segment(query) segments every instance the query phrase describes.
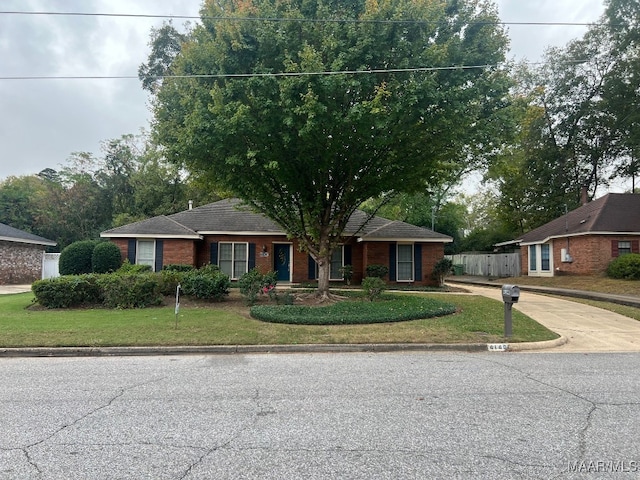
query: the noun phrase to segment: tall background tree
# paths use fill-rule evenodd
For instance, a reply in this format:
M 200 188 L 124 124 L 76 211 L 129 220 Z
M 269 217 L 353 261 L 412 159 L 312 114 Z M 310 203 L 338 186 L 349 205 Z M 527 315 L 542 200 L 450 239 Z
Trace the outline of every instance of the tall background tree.
M 509 84 L 504 72 L 495 65 L 503 61 L 507 41 L 491 3 L 473 0 L 449 2 L 395 0 L 386 2 L 368 1 L 339 2 L 315 0 L 269 1 L 265 0 L 204 2 L 201 23 L 192 30 L 167 71 L 176 76 L 164 78 L 154 94 L 154 132 L 169 160 L 207 177 L 281 225 L 319 264 L 318 294 L 327 296 L 330 258 L 352 213 L 368 198 L 389 198 L 398 191 L 421 191 L 458 171 L 471 156 L 494 150 L 498 119 Z M 157 63 L 152 52 L 148 65 Z

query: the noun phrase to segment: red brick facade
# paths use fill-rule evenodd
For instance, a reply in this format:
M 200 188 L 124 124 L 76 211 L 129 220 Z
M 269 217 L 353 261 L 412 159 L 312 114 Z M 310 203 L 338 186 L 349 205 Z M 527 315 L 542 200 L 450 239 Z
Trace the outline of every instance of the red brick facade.
M 630 242 L 633 252 L 637 253 L 640 236 L 622 235 L 587 235 L 553 239 L 549 242 L 551 246 L 551 262 L 549 275 L 594 275 L 603 274 L 612 260 L 618 256 L 618 242 Z M 529 246 L 523 246 L 521 250 L 522 268 L 523 275 L 529 275 Z M 561 257 L 562 249 L 566 250 L 572 258 L 571 262 L 563 262 Z M 531 274 L 540 274 L 540 272 L 532 272 Z
M 162 262 L 163 266 L 171 264 L 191 264 L 199 267 L 211 262 L 211 244 L 222 242 L 247 242 L 255 245 L 256 252 L 255 259 L 256 268 L 265 273 L 275 269 L 274 257 L 273 253 L 276 245 L 281 244 L 291 245 L 291 266 L 293 274 L 291 279 L 293 283 L 302 283 L 310 281 L 309 270 L 309 258 L 307 253 L 300 251 L 297 240 L 291 241 L 282 235 L 256 235 L 250 236 L 213 235 L 207 236 L 203 240 L 163 239 L 163 247 Z M 351 264 L 353 268 L 353 275 L 352 282 L 358 285 L 362 280 L 368 264 L 379 264 L 389 266 L 390 260 L 390 248 L 388 242 L 361 242 L 351 241 Z M 436 262 L 444 257 L 444 244 L 440 242 L 432 243 L 421 243 L 421 279 L 416 278 L 412 283 L 418 285 L 437 285 L 431 275 Z M 120 248 L 123 260 L 128 258 L 128 247 L 130 238 L 112 238 L 111 240 Z

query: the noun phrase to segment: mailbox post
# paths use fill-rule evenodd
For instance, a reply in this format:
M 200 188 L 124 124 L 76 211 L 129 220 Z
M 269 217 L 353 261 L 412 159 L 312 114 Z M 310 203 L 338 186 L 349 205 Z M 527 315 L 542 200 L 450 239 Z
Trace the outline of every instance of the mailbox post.
M 518 302 L 520 294 L 520 290 L 518 286 L 514 285 L 502 285 L 502 296 L 504 304 L 504 336 L 508 338 L 512 336 L 512 308 L 513 304 Z

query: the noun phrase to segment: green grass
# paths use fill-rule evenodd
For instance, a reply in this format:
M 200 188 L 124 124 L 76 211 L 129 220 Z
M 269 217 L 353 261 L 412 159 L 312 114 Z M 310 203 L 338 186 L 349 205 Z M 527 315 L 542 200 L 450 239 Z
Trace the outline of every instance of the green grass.
M 0 296 L 0 347 L 73 346 L 166 346 L 191 345 L 300 344 L 335 343 L 479 343 L 503 341 L 503 304 L 497 301 L 476 296 L 445 294 L 423 294 L 428 298 L 433 298 L 456 305 L 458 312 L 442 317 L 401 322 L 366 325 L 309 326 L 266 323 L 247 317 L 248 308 L 240 309 L 229 307 L 225 302 L 208 307 L 181 307 L 177 328 L 173 306 L 133 310 L 82 309 L 64 310 L 39 310 L 27 309 L 34 297 L 31 293 Z M 509 342 L 552 340 L 558 336 L 514 309 L 513 314 L 513 336 Z

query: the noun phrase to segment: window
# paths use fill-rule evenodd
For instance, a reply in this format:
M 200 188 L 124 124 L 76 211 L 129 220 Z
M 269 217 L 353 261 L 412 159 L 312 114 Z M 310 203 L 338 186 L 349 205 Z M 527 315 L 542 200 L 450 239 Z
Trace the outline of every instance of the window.
M 219 247 L 219 254 L 218 265 L 223 273 L 235 280 L 241 277 L 243 274 L 248 272 L 248 243 L 226 243 L 220 242 Z
M 529 270 L 532 271 L 536 271 L 537 269 L 537 262 L 536 253 L 537 249 L 535 245 L 530 245 L 529 248 Z
M 413 274 L 414 270 L 413 265 L 413 244 L 397 244 L 397 281 L 414 281 Z
M 550 248 L 549 244 L 544 244 L 540 246 L 541 248 L 541 270 L 544 271 L 549 271 L 550 269 Z
M 155 242 L 152 240 L 138 240 L 136 249 L 137 255 L 136 260 L 136 264 L 145 265 L 149 265 L 153 270 L 155 261 Z
M 344 265 L 344 246 L 338 246 L 332 253 L 330 264 L 329 280 L 342 280 L 344 279 L 342 270 L 341 270 Z M 313 261 L 313 263 L 315 270 L 315 274 L 311 269 L 310 274 L 314 273 L 315 275 L 315 279 L 318 279 L 319 275 L 317 262 Z
M 618 256 L 619 256 L 632 253 L 632 248 L 631 241 L 618 241 Z

